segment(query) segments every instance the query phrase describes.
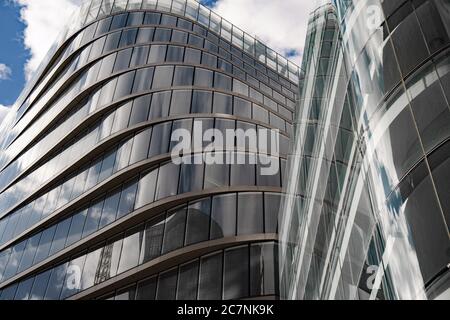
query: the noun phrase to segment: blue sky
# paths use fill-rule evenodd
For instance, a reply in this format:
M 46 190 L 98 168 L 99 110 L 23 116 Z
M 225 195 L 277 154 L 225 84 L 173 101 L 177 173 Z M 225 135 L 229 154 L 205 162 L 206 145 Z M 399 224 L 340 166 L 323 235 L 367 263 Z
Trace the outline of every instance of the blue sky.
M 11 106 L 19 96 L 26 82 L 42 60 L 58 34 L 64 26 L 72 12 L 80 4 L 81 0 L 0 0 L 0 26 L 2 31 L 0 35 L 1 46 L 0 53 L 0 125 L 7 110 L 6 106 Z M 250 34 L 255 35 L 273 49 L 289 57 L 298 64 L 300 64 L 309 13 L 317 0 L 202 0 L 201 2 L 210 7 L 220 15 Z
M 26 62 L 30 57 L 29 51 L 25 49 L 23 41 L 23 32 L 25 28 L 25 24 L 20 21 L 20 7 L 10 2 L 0 0 L 0 27 L 2 31 L 0 35 L 1 50 L 0 51 L 0 64 L 4 64 L 11 69 L 11 73 L 8 78 L 0 80 L 0 104 L 7 106 L 12 105 L 19 95 L 24 85 L 25 81 L 24 66 Z

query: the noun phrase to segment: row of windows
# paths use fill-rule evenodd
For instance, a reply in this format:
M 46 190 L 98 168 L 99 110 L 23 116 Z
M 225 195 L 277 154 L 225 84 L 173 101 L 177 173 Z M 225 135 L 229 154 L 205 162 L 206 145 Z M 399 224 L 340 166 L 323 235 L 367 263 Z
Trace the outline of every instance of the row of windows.
M 100 248 L 94 247 L 81 256 L 75 256 L 70 262 L 58 265 L 51 269 L 37 275 L 31 279 L 51 278 L 50 275 L 68 267 L 72 268 L 77 267 L 81 275 L 80 286 L 75 288 L 65 285 L 66 274 L 59 274 L 57 278 L 58 282 L 51 287 L 57 291 L 46 297 L 47 282 L 39 299 L 64 299 L 93 286 L 116 276 L 135 267 L 181 247 L 185 243 L 186 245 L 200 241 L 205 232 L 198 234 L 199 225 L 207 227 L 206 231 L 211 233 L 211 239 L 223 237 L 220 223 L 225 221 L 225 228 L 229 228 L 228 216 L 235 214 L 236 210 L 236 195 L 226 195 L 191 203 L 188 207 L 168 212 L 164 215 L 154 218 L 139 226 L 135 227 L 106 241 Z M 258 224 L 258 220 L 252 221 L 256 216 L 251 215 L 251 209 L 246 203 L 246 193 L 239 194 L 239 200 L 244 202 L 238 209 L 244 210 L 238 223 L 250 224 L 254 223 Z M 30 281 L 28 279 L 18 284 L 12 285 L 4 289 L 1 297 L 5 299 L 4 292 L 15 286 L 20 286 Z M 222 201 L 228 201 L 230 211 L 224 210 Z M 259 210 L 255 215 L 262 214 Z M 235 268 L 240 264 L 235 262 Z M 249 196 L 258 196 L 250 193 Z M 217 218 L 218 224 L 213 220 Z M 212 211 L 208 215 L 207 211 Z M 233 229 L 232 234 L 236 233 Z
M 101 55 L 123 47 L 138 44 L 147 44 L 153 42 L 171 42 L 194 46 L 207 51 L 202 58 L 201 52 L 193 48 L 186 48 L 186 56 L 185 62 L 197 64 L 201 63 L 213 68 L 218 68 L 228 72 L 262 90 L 268 95 L 284 104 L 286 103 L 286 99 L 283 95 L 294 101 L 295 95 L 292 91 L 285 88 L 278 83 L 270 82 L 267 77 L 250 68 L 247 64 L 236 62 L 231 54 L 211 42 L 193 34 L 177 30 L 158 28 L 133 28 L 122 31 L 118 31 L 98 39 L 80 52 L 71 64 L 67 67 L 66 72 L 70 73 L 77 69 L 88 61 L 91 61 Z M 167 58 L 169 62 L 183 62 L 183 52 L 173 50 L 173 54 L 170 49 Z M 148 63 L 153 63 L 164 62 L 166 50 L 160 52 L 156 51 L 153 56 L 148 58 Z M 147 62 L 141 51 L 140 59 Z M 276 90 L 272 90 L 269 86 L 273 87 Z M 288 104 L 292 106 L 292 100 Z
M 55 95 L 55 90 L 61 86 L 66 80 L 65 74 L 70 74 L 76 70 L 101 54 L 121 46 L 134 43 L 135 39 L 142 39 L 147 42 L 152 39 L 154 28 L 140 29 L 139 33 L 137 29 L 125 30 L 121 38 L 121 32 L 114 33 L 99 39 L 87 47 L 76 57 L 72 63 L 67 66 L 63 74 L 59 76 L 57 83 L 53 83 L 44 95 L 39 100 L 33 109 L 35 112 L 47 101 Z M 252 72 L 245 67 L 245 72 L 227 62 L 232 60 L 234 64 L 238 64 L 241 68 L 248 64 L 237 63 L 232 56 L 221 48 L 217 51 L 217 46 L 205 39 L 205 47 L 207 50 L 217 52 L 225 58 L 224 60 L 208 54 L 208 58 L 204 58 L 206 65 L 211 65 L 211 57 L 215 59 L 214 68 L 218 68 L 233 74 L 237 77 L 248 82 L 264 91 L 268 96 L 264 96 L 253 88 L 250 88 L 250 96 L 267 105 L 276 110 L 277 104 L 271 97 L 284 103 L 293 110 L 295 103 L 273 90 L 263 83 L 248 74 L 246 79 L 246 72 Z M 257 74 L 260 79 L 278 90 L 291 99 L 296 97 L 291 91 L 286 89 L 276 82 L 259 73 Z M 190 63 L 200 63 L 202 59 L 202 53 L 198 50 L 187 48 L 185 60 Z M 203 46 L 203 38 L 191 35 L 189 42 L 202 48 Z M 33 129 L 29 127 L 28 132 L 22 140 L 29 136 L 28 140 L 35 135 L 36 124 Z M 278 108 L 283 115 L 288 116 L 292 113 L 279 104 Z M 109 69 L 105 66 L 101 72 L 102 77 L 108 76 L 108 72 L 112 72 L 113 66 Z M 136 54 L 142 60 L 142 54 L 146 49 L 141 47 Z M 2 156 L 0 159 L 0 164 L 5 164 L 9 157 Z M 21 130 L 19 127 L 12 131 L 16 136 Z M 157 56 L 158 62 L 163 62 L 165 57 Z M 159 32 L 162 34 L 172 33 L 168 28 L 166 32 Z M 168 50 L 161 49 L 160 53 L 164 53 Z M 70 97 L 64 97 L 64 101 L 68 101 Z M 27 143 L 21 142 L 21 146 L 27 145 Z M 176 41 L 177 36 L 173 36 L 173 41 Z M 174 35 L 180 31 L 174 30 Z M 133 66 L 134 59 L 130 62 Z M 114 61 L 110 61 L 107 63 L 114 63 Z M 48 123 L 48 117 L 45 117 L 47 121 Z M 14 152 L 12 149 L 8 152 Z M 114 58 L 110 56 L 109 59 Z
M 43 152 L 53 143 L 59 142 L 62 135 L 66 135 L 68 129 L 75 127 L 79 123 L 72 120 L 82 117 L 88 109 L 92 112 L 97 109 L 130 94 L 149 90 L 151 86 L 155 91 L 165 87 L 194 84 L 205 85 L 210 81 L 222 89 L 231 90 L 232 82 L 234 90 L 242 93 L 243 83 L 217 72 L 209 71 L 205 69 L 180 66 L 157 66 L 159 67 L 142 69 L 124 74 L 111 80 L 93 94 L 86 107 L 77 111 L 73 116 L 65 120 L 62 126 L 64 130 L 54 129 L 55 134 L 50 137 L 44 137 L 41 143 L 20 157 L 1 173 L 1 187 L 5 186 L 24 171 L 16 166 L 25 166 L 42 156 Z M 233 114 L 237 116 L 252 118 L 259 121 L 264 121 L 283 131 L 292 131 L 290 123 L 256 104 L 252 104 L 248 101 L 238 97 L 231 99 L 230 95 L 214 93 L 214 102 L 212 93 L 196 90 L 180 90 L 168 95 L 163 93 L 155 94 L 153 101 L 155 105 L 150 111 L 149 117 L 185 114 L 192 113 L 204 113 L 213 112 Z M 17 184 L 24 184 L 27 179 L 32 179 L 36 182 L 50 175 L 41 175 L 40 173 L 51 165 L 54 173 L 58 172 L 66 163 L 60 161 L 59 166 L 52 162 L 54 158 L 5 191 L 0 198 L 1 207 L 5 210 L 8 206 L 4 200 L 18 188 Z M 144 112 L 149 105 L 141 107 Z M 45 150 L 38 150 L 43 144 Z M 59 151 L 57 156 L 62 156 Z M 143 97 L 141 101 L 146 101 Z M 80 145 L 81 141 L 76 144 Z
M 251 296 L 278 296 L 278 248 L 275 242 L 263 242 L 239 246 L 208 254 L 141 281 L 111 294 L 118 300 L 176 300 L 236 299 Z M 115 268 L 120 267 L 119 256 L 121 260 L 126 249 L 130 249 L 127 253 L 127 257 L 137 261 L 139 254 L 135 248 L 146 248 L 149 235 L 145 232 L 107 245 L 103 248 L 49 270 L 36 276 L 10 286 L 0 291 L 0 300 L 55 300 L 67 298 L 95 284 L 96 280 L 106 276 Z M 70 269 L 79 268 L 83 271 L 81 278 L 81 289 L 68 289 Z M 112 299 L 110 294 L 100 299 Z
M 253 297 L 269 296 L 278 297 L 277 251 L 277 245 L 271 242 L 251 244 L 249 250 L 247 246 L 243 246 L 227 249 L 222 252 L 214 253 L 189 262 L 120 289 L 99 298 L 103 300 L 194 300 L 219 299 L 223 300 Z
M 295 98 L 297 87 L 256 62 L 257 72 L 252 67 L 254 61 L 222 40 L 219 40 L 209 32 L 208 37 L 211 41 L 205 39 L 205 47 L 209 49 L 215 49 L 217 44 L 220 44 L 219 52 L 226 60 L 231 61 L 243 68 L 266 83 L 287 95 L 291 98 Z M 72 53 L 80 47 L 95 38 L 109 31 L 124 27 L 136 25 L 143 13 L 131 13 L 129 19 L 127 14 L 120 15 L 113 18 L 112 17 L 102 20 L 97 23 L 92 25 L 78 35 L 70 44 L 58 60 L 59 65 Z M 48 81 L 51 76 L 54 76 L 54 72 L 50 72 L 30 95 L 18 111 L 16 118 L 20 118 L 35 99 L 38 93 L 45 83 L 48 85 Z M 169 22 L 175 17 L 171 16 L 158 14 L 154 13 L 147 13 L 143 22 L 155 24 L 159 23 L 168 25 L 174 27 L 175 25 Z M 103 43 L 99 42 L 95 45 L 91 45 L 85 49 L 84 58 L 88 57 L 92 46 L 94 52 L 100 54 L 99 50 L 101 50 L 100 44 L 105 44 L 103 39 Z M 178 27 L 191 31 L 191 23 L 181 18 L 179 20 Z M 205 37 L 207 32 L 200 32 L 196 24 L 193 31 Z M 198 44 L 202 47 L 203 38 L 198 37 L 197 41 L 193 40 L 193 42 Z M 7 140 L 12 141 L 17 133 L 10 135 Z M 74 64 L 79 66 L 81 64 L 75 61 L 69 68 L 74 68 Z M 111 35 L 107 37 L 115 40 L 115 36 Z M 52 70 L 56 70 L 58 66 L 54 65 Z M 269 73 L 270 79 L 264 74 Z M 229 50 L 233 53 L 231 56 Z M 294 95 L 291 90 L 295 91 Z M 54 87 L 53 83 L 50 87 Z M 240 60 L 242 58 L 245 62 Z
M 102 95 L 98 104 L 106 103 L 128 94 L 151 89 L 159 89 L 163 87 L 178 86 L 198 86 L 230 91 L 249 97 L 268 107 L 272 110 L 279 113 L 288 119 L 292 120 L 293 114 L 290 110 L 238 80 L 221 73 L 199 68 L 180 66 L 159 66 L 155 68 L 138 70 L 135 78 L 133 72 L 110 81 L 105 90 L 106 95 Z M 169 46 L 150 46 L 124 50 L 106 57 L 99 61 L 83 74 L 78 82 L 74 84 L 69 92 L 57 104 L 62 107 L 66 103 L 70 103 L 70 98 L 97 80 L 105 78 L 113 72 L 118 72 L 125 69 L 130 65 L 134 67 L 146 63 L 147 58 L 165 59 L 166 55 L 170 56 L 170 49 L 185 51 L 183 47 Z M 37 150 L 43 144 L 47 150 L 50 146 L 50 141 L 59 141 L 61 137 L 55 132 L 52 137 L 44 137 L 41 142 L 3 170 L 0 176 L 2 183 L 0 187 L 5 187 L 21 170 L 16 167 L 20 163 L 22 167 L 26 167 L 43 154 Z M 287 130 L 286 126 L 291 126 L 287 122 L 274 114 L 270 114 L 271 123 L 283 131 Z M 31 139 L 38 127 L 42 128 L 43 124 L 38 122 L 28 129 L 28 135 L 22 136 L 20 145 L 27 139 Z M 242 110 L 235 113 L 251 118 L 249 104 L 240 99 L 244 104 Z M 66 125 L 74 127 L 75 123 L 65 118 Z M 41 117 L 42 121 L 49 122 L 48 117 Z M 256 108 L 267 114 L 267 112 L 257 105 Z M 6 153 L 2 162 L 6 162 L 7 157 Z M 66 133 L 66 128 L 58 134 Z M 133 87 L 134 78 L 135 82 Z
M 107 151 L 101 156 L 85 167 L 80 168 L 78 173 L 58 185 L 26 206 L 16 211 L 0 221 L 0 244 L 6 243 L 48 216 L 56 210 L 62 207 L 82 194 L 108 178 L 113 174 L 137 162 L 160 155 L 170 153 L 177 143 L 171 141 L 172 132 L 182 128 L 192 132 L 194 119 L 183 119 L 158 124 L 137 134 L 133 137 L 125 139 L 119 146 Z M 255 172 L 255 165 L 233 165 L 231 171 L 231 181 L 229 181 L 230 169 L 228 165 L 220 165 L 221 179 L 216 181 L 217 186 L 236 185 L 246 182 L 253 186 L 255 177 L 258 177 L 258 182 L 266 185 L 281 186 L 280 173 L 273 176 L 264 177 Z M 98 142 L 106 137 L 127 127 L 130 121 L 135 121 L 133 115 L 140 112 L 142 100 L 138 98 L 135 102 L 129 102 L 106 116 L 98 127 Z M 209 118 L 210 119 L 197 119 L 202 126 L 202 133 L 209 129 L 217 129 L 225 134 L 226 129 L 241 129 L 245 131 L 249 129 L 258 129 L 255 125 L 239 121 Z M 271 150 L 261 146 L 260 153 L 277 151 L 281 154 L 287 155 L 289 141 L 287 137 L 280 135 L 280 144 L 277 146 L 278 150 Z M 246 146 L 244 141 L 235 141 L 226 147 L 247 148 L 255 148 L 250 145 Z M 253 179 L 248 175 L 252 171 L 239 175 L 238 166 L 243 166 L 247 170 L 253 170 Z M 269 158 L 261 154 L 265 160 L 258 162 L 257 168 L 262 167 L 261 163 L 268 163 Z M 21 197 L 15 193 L 17 203 L 27 197 L 25 194 Z M 281 160 L 283 170 L 285 160 Z M 205 142 L 202 147 L 206 147 L 209 143 Z M 67 158 L 71 155 L 77 153 L 68 153 Z M 209 184 L 205 188 L 214 187 Z M 65 158 L 64 151 L 60 153 Z M 202 184 L 202 179 L 196 182 Z M 183 192 L 190 191 L 185 188 Z M 209 168 L 207 172 L 214 170 Z M 80 147 L 85 148 L 85 144 Z M 34 188 L 31 192 L 36 192 Z
M 207 8 L 194 1 L 188 1 L 186 6 L 186 1 L 180 0 L 169 1 L 164 5 L 160 5 L 160 0 L 157 6 L 157 1 L 143 1 L 142 8 L 134 7 L 136 9 L 165 11 L 185 16 L 201 24 L 204 28 L 194 25 L 194 28 L 201 30 L 204 35 L 215 33 L 233 45 L 255 57 L 260 61 L 281 74 L 295 82 L 298 81 L 298 67 L 286 59 L 267 47 L 259 41 L 250 36 L 217 15 Z M 107 8 L 111 8 L 112 0 L 103 0 L 103 9 L 99 13 L 100 5 L 94 3 L 90 10 L 86 23 L 87 24 L 94 20 L 98 15 L 99 19 L 103 16 L 127 10 L 125 5 L 115 6 L 111 12 L 107 12 Z M 166 22 L 172 25 L 176 25 L 177 21 L 176 17 L 168 16 L 168 19 L 157 20 L 154 18 L 154 23 L 162 23 Z M 138 15 L 138 13 L 131 13 L 131 15 Z M 125 17 L 123 24 L 128 20 Z M 136 23 L 141 23 L 138 18 Z
M 145 234 L 149 247 L 142 251 L 139 264 L 141 264 L 183 247 L 206 241 L 235 236 L 277 232 L 277 224 L 278 210 L 282 195 L 274 193 L 234 193 L 205 198 L 201 200 L 191 202 L 153 218 L 146 223 Z M 144 205 L 152 202 L 151 194 L 147 199 L 147 192 L 157 187 L 155 171 L 142 175 L 140 180 L 134 180 L 112 191 L 98 199 L 93 200 L 88 207 L 78 212 L 21 242 L 13 247 L 0 253 L 0 278 L 3 282 L 52 256 L 65 248 L 69 247 L 88 236 L 136 210 Z M 131 259 L 122 263 L 133 263 Z M 142 226 L 139 233 L 145 232 Z

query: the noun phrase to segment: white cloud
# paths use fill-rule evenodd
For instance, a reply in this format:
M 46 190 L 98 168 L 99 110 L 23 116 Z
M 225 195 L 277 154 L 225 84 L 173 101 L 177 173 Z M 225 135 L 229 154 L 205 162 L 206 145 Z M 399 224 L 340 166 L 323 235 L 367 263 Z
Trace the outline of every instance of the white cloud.
M 64 28 L 74 11 L 81 2 L 81 0 L 14 0 L 16 4 L 21 5 L 21 19 L 27 25 L 23 34 L 25 47 L 30 50 L 31 57 L 25 66 L 25 71 L 27 79 L 31 78 L 32 73 L 36 70 L 50 48 L 59 34 Z
M 5 106 L 1 104 L 0 105 L 0 125 L 1 125 L 3 121 L 10 109 L 10 107 Z
M 213 10 L 229 21 L 250 34 L 255 35 L 270 47 L 281 54 L 287 55 L 295 49 L 296 55 L 290 59 L 300 65 L 307 29 L 307 25 L 309 14 L 317 4 L 312 0 L 218 0 L 213 7 Z
M 2 63 L 0 63 L 0 80 L 5 80 L 9 79 L 12 73 L 11 69 L 6 65 Z

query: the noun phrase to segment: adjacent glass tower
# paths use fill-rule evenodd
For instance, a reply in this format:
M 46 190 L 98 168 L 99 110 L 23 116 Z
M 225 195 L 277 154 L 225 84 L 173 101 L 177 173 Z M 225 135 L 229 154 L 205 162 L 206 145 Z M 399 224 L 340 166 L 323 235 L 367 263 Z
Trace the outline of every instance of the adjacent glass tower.
M 450 299 L 450 106 L 450 2 L 446 0 L 397 1 L 361 0 L 336 0 L 331 4 L 320 7 L 311 15 L 303 64 L 304 78 L 300 87 L 300 106 L 296 116 L 294 149 L 288 165 L 287 199 L 284 205 L 280 227 L 281 248 L 280 252 L 281 296 L 288 299 Z
M 278 298 L 278 214 L 298 86 L 299 68 L 194 0 L 92 0 L 84 3 L 78 16 L 54 47 L 0 128 L 0 299 L 228 299 L 257 297 Z M 265 148 L 248 149 L 238 141 L 220 150 L 206 151 L 201 143 L 182 156 L 193 161 L 179 165 L 172 162 L 170 152 L 175 147 L 170 135 L 179 128 L 194 132 L 194 123 L 201 123 L 203 130 L 250 129 L 268 128 L 280 130 L 279 155 L 275 158 Z M 209 151 L 218 154 L 234 152 L 241 158 L 260 158 L 277 162 L 281 170 L 275 175 L 263 176 L 260 169 L 268 162 L 205 165 L 200 161 Z

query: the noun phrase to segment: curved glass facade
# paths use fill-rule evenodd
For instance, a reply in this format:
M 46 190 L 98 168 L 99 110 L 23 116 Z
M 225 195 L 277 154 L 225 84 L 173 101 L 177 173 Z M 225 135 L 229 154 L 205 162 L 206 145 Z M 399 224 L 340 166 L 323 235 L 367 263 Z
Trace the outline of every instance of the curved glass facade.
M 280 231 L 281 244 L 280 249 L 281 295 L 289 299 L 421 299 L 448 298 L 450 258 L 449 148 L 450 144 L 450 3 L 444 0 L 398 1 L 363 0 L 345 1 L 334 0 L 332 4 L 320 7 L 311 15 L 303 65 L 305 79 L 300 88 L 300 109 L 295 121 L 295 140 L 293 154 L 288 165 L 287 199 L 284 205 Z
M 278 217 L 298 89 L 298 67 L 195 1 L 131 0 L 92 0 L 83 4 L 79 15 L 61 37 L 0 128 L 0 299 L 102 299 L 112 297 L 119 299 L 229 299 L 255 297 L 278 298 Z M 200 126 L 200 135 L 211 129 L 225 136 L 227 130 L 279 130 L 278 152 L 276 156 L 264 145 L 262 136 L 253 146 L 237 139 L 225 146 L 218 144 L 212 151 L 206 141 L 182 154 L 182 164 L 173 163 L 171 155 L 177 144 L 170 138 L 181 128 L 194 135 Z M 240 159 L 255 159 L 241 164 L 238 160 L 229 164 L 208 164 L 197 160 L 219 155 Z M 273 162 L 281 169 L 274 175 L 263 175 L 261 168 Z

